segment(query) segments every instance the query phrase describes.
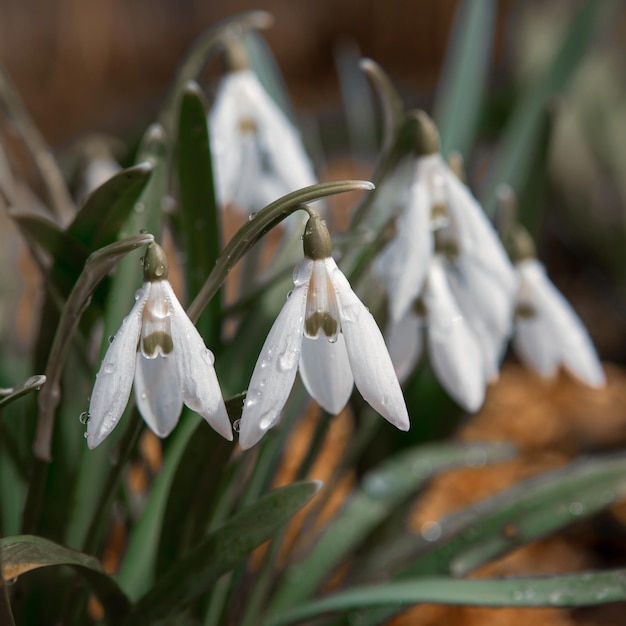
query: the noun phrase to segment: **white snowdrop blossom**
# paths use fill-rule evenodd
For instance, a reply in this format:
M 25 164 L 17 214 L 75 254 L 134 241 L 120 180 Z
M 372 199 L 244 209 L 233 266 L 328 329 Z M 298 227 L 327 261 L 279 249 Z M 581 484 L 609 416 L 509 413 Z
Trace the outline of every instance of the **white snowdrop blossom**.
M 444 389 L 464 410 L 476 412 L 484 402 L 486 380 L 484 362 L 484 353 L 477 338 L 463 316 L 452 292 L 444 266 L 446 261 L 436 254 L 430 265 L 422 294 L 417 306 L 407 312 L 403 318 L 390 326 L 387 341 L 389 352 L 400 380 L 405 379 L 415 367 L 425 347 L 433 370 Z
M 571 306 L 546 275 L 545 268 L 537 259 L 528 258 L 519 262 L 516 267 L 520 279 L 513 344 L 515 351 L 523 363 L 537 372 L 543 378 L 553 378 L 558 372 L 560 367 L 564 367 L 574 377 L 592 387 L 599 388 L 605 385 L 605 376 L 600 362 L 588 333 L 581 321 Z
M 459 404 L 468 410 L 476 411 L 482 403 L 486 384 L 496 379 L 506 343 L 511 335 L 517 277 L 496 233 L 477 200 L 446 164 L 439 153 L 439 138 L 435 127 L 425 114 L 419 113 L 422 130 L 418 156 L 413 158 L 413 171 L 402 197 L 403 202 L 396 221 L 396 235 L 378 259 L 375 268 L 388 293 L 390 321 L 387 334 L 392 358 L 400 380 L 408 376 L 421 354 L 421 337 L 408 339 L 409 328 L 416 330 L 426 324 L 429 358 L 442 385 Z M 416 301 L 422 310 L 419 318 L 415 316 Z M 406 160 L 400 166 L 406 171 Z
M 224 76 L 219 85 L 216 97 L 209 115 L 209 124 L 218 199 L 223 206 L 231 203 L 248 212 L 256 211 L 285 194 L 316 183 L 312 167 L 303 147 L 297 130 L 261 85 L 255 73 L 250 69 L 239 69 Z
M 386 419 L 401 430 L 409 430 L 409 418 L 401 389 L 381 333 L 372 315 L 352 290 L 349 283 L 331 256 L 330 238 L 324 222 L 314 213 L 307 223 L 304 238 L 305 258 L 294 271 L 294 287 L 269 333 L 253 372 L 240 423 L 240 446 L 245 449 L 252 447 L 277 423 L 291 390 L 298 370 L 308 392 L 328 412 L 337 414 L 345 407 L 355 385 L 367 402 Z
M 184 404 L 201 415 L 221 435 L 232 441 L 232 430 L 213 365 L 214 358 L 176 297 L 167 278 L 168 270 L 165 254 L 158 244 L 150 244 L 144 259 L 144 284 L 137 293 L 135 304 L 111 343 L 104 358 L 91 395 L 87 426 L 87 441 L 89 448 L 94 448 L 106 438 L 117 424 L 128 402 L 133 381 L 137 406 L 146 423 L 154 433 L 161 437 L 167 436 L 177 424 Z

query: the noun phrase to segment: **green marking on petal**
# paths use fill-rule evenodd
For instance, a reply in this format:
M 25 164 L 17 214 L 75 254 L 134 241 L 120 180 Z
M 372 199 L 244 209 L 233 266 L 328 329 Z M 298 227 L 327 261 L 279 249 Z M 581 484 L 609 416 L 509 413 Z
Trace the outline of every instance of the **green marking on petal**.
M 531 319 L 537 317 L 537 311 L 535 307 L 531 303 L 527 302 L 520 302 L 516 307 L 514 314 L 516 318 L 521 319 Z
M 157 356 L 159 352 L 165 356 L 173 351 L 173 343 L 171 335 L 163 331 L 156 331 L 142 338 L 142 353 L 148 358 L 153 358 Z
M 338 321 L 330 315 L 327 311 L 317 311 L 305 319 L 305 331 L 306 335 L 312 338 L 316 337 L 321 329 L 328 338 L 336 337 L 338 331 Z

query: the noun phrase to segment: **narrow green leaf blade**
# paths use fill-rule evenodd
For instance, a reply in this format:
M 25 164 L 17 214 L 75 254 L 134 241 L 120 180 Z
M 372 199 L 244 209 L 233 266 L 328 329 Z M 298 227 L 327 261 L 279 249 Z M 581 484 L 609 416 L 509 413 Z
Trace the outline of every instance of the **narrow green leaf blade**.
M 207 591 L 222 575 L 235 567 L 256 547 L 268 539 L 316 494 L 321 485 L 317 480 L 292 484 L 269 493 L 253 504 L 239 511 L 222 526 L 214 531 L 188 555 L 158 580 L 153 589 L 137 603 L 128 621 L 155 624 L 159 620 L 165 620 L 169 614 Z
M 220 252 L 220 236 L 219 209 L 216 203 L 206 110 L 203 94 L 195 82 L 189 82 L 186 87 L 182 97 L 178 131 L 178 151 L 177 155 L 181 216 L 186 255 L 186 277 L 188 298 L 192 299 L 197 295 L 207 277 L 213 269 Z M 209 304 L 208 311 L 199 319 L 199 330 L 205 339 L 206 343 L 214 349 L 221 337 L 220 326 L 221 307 L 220 298 L 214 297 Z
M 146 162 L 126 169 L 118 173 L 92 192 L 68 229 L 69 234 L 91 251 L 109 244 L 114 241 L 140 196 L 152 173 L 153 166 Z
M 279 626 L 288 625 L 332 611 L 341 611 L 386 605 L 402 606 L 423 603 L 496 607 L 543 607 L 556 606 L 563 607 L 588 606 L 626 600 L 626 569 L 617 569 L 608 571 L 539 577 L 523 577 L 508 579 L 461 580 L 442 577 L 436 578 L 422 578 L 374 586 L 358 587 L 283 612 L 272 614 L 262 622 L 264 626 Z
M 510 458 L 514 452 L 511 446 L 495 444 L 476 444 L 472 445 L 454 444 L 435 444 L 411 449 L 396 456 L 364 476 L 362 486 L 347 503 L 337 518 L 325 528 L 324 533 L 307 558 L 288 570 L 284 582 L 277 592 L 272 603 L 273 610 L 293 604 L 312 595 L 319 585 L 345 558 L 391 511 L 422 486 L 435 474 L 452 467 L 475 464 L 477 457 L 483 462 L 497 462 Z
M 498 184 L 507 183 L 517 190 L 526 179 L 532 163 L 532 156 L 542 124 L 546 103 L 551 96 L 564 90 L 568 82 L 584 55 L 590 43 L 600 16 L 612 4 L 588 0 L 575 17 L 555 55 L 551 63 L 543 75 L 525 94 L 516 108 L 506 128 L 501 141 L 501 148 L 483 198 L 485 209 L 488 215 L 494 215 L 496 200 L 495 190 Z
M 493 39 L 496 8 L 495 0 L 482 0 L 478 2 L 470 0 L 464 0 L 457 11 L 451 40 L 441 80 L 438 87 L 434 109 L 434 118 L 439 128 L 441 140 L 441 151 L 444 156 L 453 150 L 459 151 L 466 159 L 475 136 L 481 104 L 487 80 Z
M 66 565 L 77 568 L 99 598 L 103 605 L 108 619 L 113 623 L 125 616 L 130 606 L 128 600 L 112 578 L 103 572 L 98 560 L 94 557 L 65 547 L 43 538 L 31 535 L 22 535 L 0 539 L 0 550 L 2 554 L 2 578 L 9 581 L 29 571 L 43 567 Z

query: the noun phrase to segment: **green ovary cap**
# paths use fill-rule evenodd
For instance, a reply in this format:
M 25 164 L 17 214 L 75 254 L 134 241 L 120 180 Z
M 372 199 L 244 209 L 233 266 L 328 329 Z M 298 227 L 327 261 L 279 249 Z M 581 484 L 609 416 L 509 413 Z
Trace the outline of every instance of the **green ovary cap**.
M 314 260 L 319 260 L 329 258 L 332 253 L 332 247 L 330 235 L 325 222 L 317 213 L 312 213 L 305 227 L 303 238 L 303 248 L 305 257 Z
M 153 282 L 168 279 L 169 267 L 166 254 L 162 248 L 157 243 L 149 243 L 146 254 L 144 258 L 143 265 L 144 282 Z

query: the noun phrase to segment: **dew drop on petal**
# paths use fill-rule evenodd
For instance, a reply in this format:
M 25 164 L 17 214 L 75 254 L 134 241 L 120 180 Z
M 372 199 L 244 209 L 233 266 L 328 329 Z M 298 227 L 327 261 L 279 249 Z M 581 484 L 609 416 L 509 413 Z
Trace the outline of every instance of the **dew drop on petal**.
M 213 354 L 209 349 L 205 348 L 204 348 L 202 352 L 202 356 L 203 358 L 209 365 L 213 366 L 215 361 L 214 355 Z
M 287 294 L 287 298 L 291 297 L 291 296 L 293 292 L 293 290 L 290 290 Z
M 109 344 L 113 343 L 114 339 L 115 339 L 115 335 L 110 335 L 108 338 L 108 340 Z
M 263 395 L 261 391 L 257 389 L 249 389 L 246 395 L 245 406 L 251 407 L 259 403 Z
M 248 216 L 248 220 L 250 221 L 252 220 L 256 217 L 257 213 L 255 212 L 251 212 Z
M 232 426 L 234 431 L 238 433 L 240 430 L 241 419 L 237 419 L 233 422 Z
M 87 424 L 90 419 L 90 413 L 85 411 L 86 412 L 82 412 L 79 417 L 79 421 L 83 424 Z
M 88 438 L 88 434 L 86 431 L 83 436 L 84 436 L 85 440 L 86 439 Z
M 116 365 L 113 363 L 108 362 L 104 367 L 103 370 L 105 374 L 113 374 L 116 370 Z
M 342 322 L 357 323 L 360 315 L 360 308 L 355 305 L 350 305 L 343 308 L 341 319 Z
M 279 355 L 278 362 L 277 360 L 278 369 L 282 371 L 287 371 L 292 369 L 297 363 L 298 355 L 299 357 L 298 351 L 291 348 L 287 348 L 283 353 Z
M 336 343 L 338 340 L 338 334 L 334 334 L 334 335 L 327 337 L 328 342 L 332 344 L 332 343 Z
M 275 421 L 275 415 L 271 412 L 266 412 L 260 417 L 258 425 L 259 425 L 259 428 L 265 431 L 272 427 Z

